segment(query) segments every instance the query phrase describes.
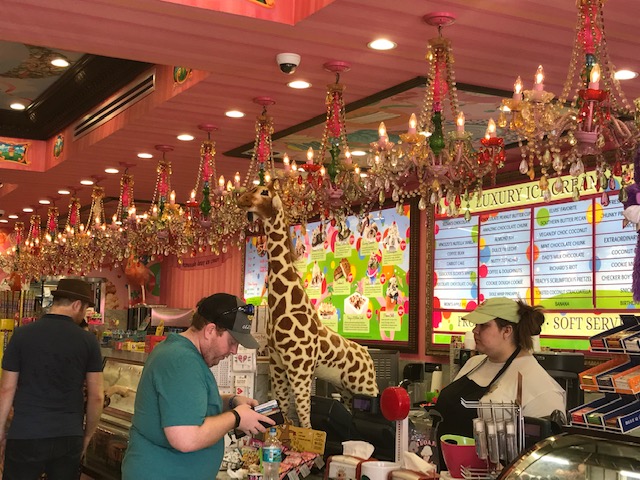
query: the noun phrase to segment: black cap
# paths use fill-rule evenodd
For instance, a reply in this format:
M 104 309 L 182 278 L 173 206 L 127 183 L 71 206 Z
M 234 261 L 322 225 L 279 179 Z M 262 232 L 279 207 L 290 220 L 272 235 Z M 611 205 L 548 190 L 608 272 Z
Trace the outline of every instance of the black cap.
M 52 292 L 53 297 L 68 298 L 66 299 L 77 300 L 87 303 L 91 306 L 95 305 L 94 295 L 91 286 L 85 281 L 78 279 L 70 279 L 64 278 L 59 281 L 56 290 Z
M 231 335 L 238 343 L 247 348 L 251 349 L 255 349 L 259 348 L 259 344 L 250 333 L 251 329 L 251 320 L 248 315 L 253 313 L 253 305 L 248 305 L 239 298 L 233 295 L 226 293 L 217 293 L 203 299 L 198 303 L 197 312 L 208 321 L 228 330 Z

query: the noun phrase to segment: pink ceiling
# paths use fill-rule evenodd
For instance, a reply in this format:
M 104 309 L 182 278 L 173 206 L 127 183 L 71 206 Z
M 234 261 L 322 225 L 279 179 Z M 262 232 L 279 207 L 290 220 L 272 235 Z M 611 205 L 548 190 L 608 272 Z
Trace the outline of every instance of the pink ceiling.
M 133 162 L 136 198 L 151 199 L 158 155 L 153 145 L 170 143 L 175 149 L 167 155 L 173 165 L 173 185 L 179 201 L 186 199 L 194 183 L 198 163 L 199 141 L 205 136 L 196 126 L 205 122 L 216 124 L 218 171 L 228 177 L 246 171 L 248 160 L 221 155 L 254 140 L 254 121 L 261 108 L 251 101 L 254 97 L 266 95 L 277 101 L 268 111 L 274 118 L 276 131 L 287 129 L 324 113 L 325 87 L 334 77 L 321 67 L 327 60 L 350 61 L 352 68 L 341 79 L 347 86 L 344 98 L 348 104 L 427 73 L 424 56 L 428 39 L 438 33 L 422 21 L 422 15 L 434 11 L 451 11 L 458 21 L 443 33 L 452 40 L 458 82 L 510 91 L 517 75 L 530 84 L 538 64 L 544 64 L 547 89 L 559 95 L 567 72 L 577 17 L 574 0 L 407 0 L 392 2 L 385 0 L 296 1 L 296 5 L 310 4 L 319 10 L 295 22 L 273 20 L 281 8 L 289 8 L 293 1 L 276 0 L 272 9 L 244 0 L 236 0 L 248 13 L 236 15 L 160 0 L 59 0 L 4 0 L 0 20 L 0 39 L 158 64 L 156 92 L 76 143 L 67 135 L 64 153 L 59 161 L 51 160 L 52 142 L 38 146 L 44 167 L 42 172 L 28 172 L 22 167 L 5 168 L 0 162 L 0 182 L 11 187 L 0 189 L 0 209 L 13 214 L 45 197 L 54 197 L 61 186 L 80 188 L 79 179 L 93 175 L 105 177 L 104 168 Z M 640 71 L 640 37 L 637 32 L 640 3 L 636 0 L 613 0 L 605 3 L 606 31 L 611 57 L 616 66 Z M 301 65 L 292 77 L 281 74 L 274 59 L 281 51 L 301 54 Z M 366 47 L 367 42 L 381 35 L 398 43 L 398 48 L 388 52 L 374 52 Z M 175 87 L 171 75 L 173 65 L 192 67 L 195 73 L 183 86 Z M 640 96 L 640 77 L 622 84 L 629 100 Z M 108 196 L 119 195 L 119 175 L 101 180 Z M 304 91 L 290 89 L 285 84 L 292 79 L 307 79 L 314 87 Z M 247 112 L 243 119 L 229 119 L 223 113 L 231 108 Z M 408 121 L 409 109 L 398 109 L 394 122 L 399 125 Z M 188 131 L 197 137 L 195 142 L 180 143 L 175 136 Z M 79 190 L 83 206 L 90 201 L 91 186 Z M 156 158 L 142 161 L 135 156 L 141 150 L 156 153 Z M 62 212 L 66 211 L 67 198 L 57 200 Z M 470 97 L 461 95 L 461 102 L 474 103 Z M 350 122 L 364 113 L 351 113 Z

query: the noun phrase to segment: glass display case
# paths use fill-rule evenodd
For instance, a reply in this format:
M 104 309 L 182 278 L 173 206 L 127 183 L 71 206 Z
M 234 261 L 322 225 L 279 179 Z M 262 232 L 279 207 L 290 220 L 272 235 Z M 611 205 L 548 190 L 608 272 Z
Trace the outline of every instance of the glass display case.
M 121 356 L 105 357 L 103 370 L 105 394 L 105 407 L 101 416 L 99 424 L 88 448 L 84 466 L 84 470 L 95 479 L 116 480 L 121 479 L 121 463 L 128 444 L 130 426 L 134 409 L 135 397 L 144 364 L 144 360 L 133 360 L 125 355 Z M 121 352 L 125 354 L 133 352 Z
M 640 479 L 640 438 L 602 432 L 581 432 L 571 431 L 560 435 L 550 437 L 538 443 L 504 469 L 498 478 L 505 480 L 527 479 L 552 480 L 568 479 L 575 480 L 617 480 Z

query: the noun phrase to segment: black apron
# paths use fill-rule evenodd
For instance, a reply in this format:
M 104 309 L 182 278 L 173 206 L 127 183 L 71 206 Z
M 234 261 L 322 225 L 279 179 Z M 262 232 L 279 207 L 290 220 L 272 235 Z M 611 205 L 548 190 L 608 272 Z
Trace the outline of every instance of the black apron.
M 437 427 L 437 433 L 436 444 L 438 444 L 441 436 L 447 434 L 455 434 L 473 438 L 473 419 L 478 416 L 477 409 L 464 407 L 461 403 L 462 397 L 467 401 L 478 401 L 489 391 L 492 386 L 507 369 L 520 352 L 519 346 L 509 358 L 501 369 L 487 386 L 480 386 L 467 377 L 484 363 L 488 358 L 467 374 L 447 386 L 441 391 L 434 409 L 441 415 L 442 420 Z

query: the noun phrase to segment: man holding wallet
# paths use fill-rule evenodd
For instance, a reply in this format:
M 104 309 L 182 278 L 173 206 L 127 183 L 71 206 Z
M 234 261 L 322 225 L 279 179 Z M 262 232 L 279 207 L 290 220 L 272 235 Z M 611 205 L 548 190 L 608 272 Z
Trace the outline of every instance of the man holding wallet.
M 198 304 L 189 329 L 180 334 L 170 334 L 148 357 L 138 387 L 129 443 L 122 467 L 122 480 L 138 480 L 164 478 L 198 480 L 216 478 L 224 453 L 224 435 L 234 428 L 253 435 L 267 430 L 263 424 L 274 425 L 273 420 L 253 410 L 258 401 L 242 396 L 220 395 L 210 368 L 237 351 L 238 343 L 247 348 L 257 348 L 258 344 L 250 333 L 253 306 L 245 304 L 238 297 L 225 293 L 218 293 L 202 299 Z

